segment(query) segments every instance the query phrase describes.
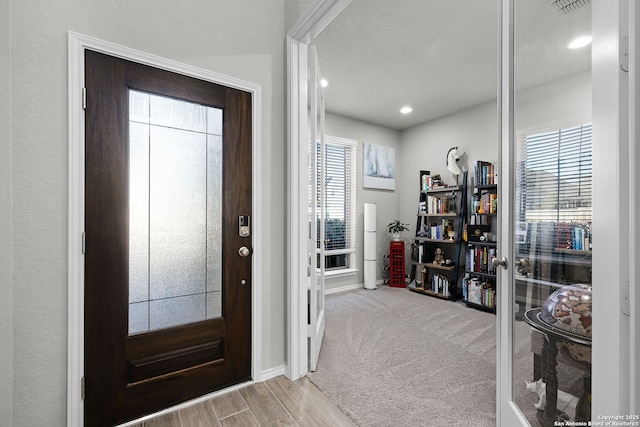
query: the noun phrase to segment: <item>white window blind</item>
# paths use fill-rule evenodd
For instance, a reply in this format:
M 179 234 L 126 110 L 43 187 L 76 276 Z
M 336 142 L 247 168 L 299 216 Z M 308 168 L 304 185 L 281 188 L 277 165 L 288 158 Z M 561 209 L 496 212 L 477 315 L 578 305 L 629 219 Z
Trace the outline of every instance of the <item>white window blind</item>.
M 355 253 L 355 228 L 356 216 L 355 212 L 356 194 L 355 172 L 356 168 L 356 141 L 336 137 L 326 136 L 325 141 L 324 166 L 325 189 L 318 189 L 318 196 L 323 192 L 325 208 L 324 240 L 325 244 L 325 269 L 350 268 L 349 254 Z M 318 197 L 318 203 L 322 200 Z M 316 149 L 320 150 L 319 144 Z M 320 212 L 320 205 L 317 210 Z M 318 183 L 322 182 L 318 178 Z
M 588 250 L 584 243 L 589 236 L 592 217 L 592 125 L 589 123 L 557 130 L 525 135 L 519 142 L 516 199 L 519 205 L 518 222 L 529 224 L 539 230 L 544 229 L 546 234 L 550 235 L 548 241 L 552 247 Z M 582 242 L 571 241 L 571 230 L 579 230 Z M 569 233 L 568 242 L 565 238 L 563 229 Z

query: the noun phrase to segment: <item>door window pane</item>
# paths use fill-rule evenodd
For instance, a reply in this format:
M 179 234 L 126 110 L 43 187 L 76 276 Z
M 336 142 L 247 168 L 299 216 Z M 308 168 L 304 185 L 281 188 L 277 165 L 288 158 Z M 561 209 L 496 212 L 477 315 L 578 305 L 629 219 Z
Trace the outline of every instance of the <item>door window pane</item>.
M 559 420 L 588 421 L 591 365 L 591 262 L 592 150 L 591 123 L 554 130 L 527 134 L 518 140 L 516 159 L 516 208 L 515 217 L 518 231 L 515 246 L 517 259 L 526 261 L 518 266 L 515 278 L 516 288 L 516 300 L 519 310 L 515 327 L 514 399 L 532 424 L 536 418 L 546 416 L 539 409 L 548 403 L 546 391 L 549 386 L 556 390 L 556 404 Z M 553 368 L 556 379 L 551 379 L 550 373 Z
M 129 265 L 129 334 L 137 334 L 209 319 L 221 316 L 222 269 L 221 230 L 222 174 L 222 110 L 215 108 L 138 91 L 129 90 L 129 155 L 130 198 Z

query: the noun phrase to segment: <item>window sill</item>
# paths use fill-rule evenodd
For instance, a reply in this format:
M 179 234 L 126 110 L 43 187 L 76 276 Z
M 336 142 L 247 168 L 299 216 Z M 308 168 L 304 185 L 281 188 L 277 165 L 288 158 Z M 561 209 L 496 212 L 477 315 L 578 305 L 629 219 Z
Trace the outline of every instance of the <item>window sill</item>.
M 357 275 L 357 274 L 359 270 L 357 269 L 338 269 L 340 270 L 325 271 L 325 278 L 337 278 Z

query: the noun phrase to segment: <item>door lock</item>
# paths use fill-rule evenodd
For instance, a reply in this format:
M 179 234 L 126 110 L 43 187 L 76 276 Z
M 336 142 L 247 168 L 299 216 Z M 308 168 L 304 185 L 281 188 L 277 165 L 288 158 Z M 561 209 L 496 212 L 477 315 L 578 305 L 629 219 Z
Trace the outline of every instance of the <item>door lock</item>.
M 246 257 L 250 255 L 251 255 L 251 250 L 245 246 L 243 246 L 239 248 L 238 253 L 241 257 Z
M 250 216 L 246 215 L 242 215 L 240 216 L 239 217 L 239 230 L 238 232 L 239 236 L 245 238 L 250 236 Z

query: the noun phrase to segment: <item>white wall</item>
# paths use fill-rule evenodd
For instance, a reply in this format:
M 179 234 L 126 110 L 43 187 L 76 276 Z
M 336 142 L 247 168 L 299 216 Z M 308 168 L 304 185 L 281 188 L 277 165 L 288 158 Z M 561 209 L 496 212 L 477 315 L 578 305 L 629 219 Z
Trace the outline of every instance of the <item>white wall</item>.
M 11 284 L 12 270 L 11 258 L 12 250 L 11 242 L 12 236 L 12 204 L 11 185 L 12 181 L 11 156 L 11 136 L 12 132 L 11 119 L 12 115 L 11 106 L 11 33 L 10 19 L 11 13 L 11 3 L 3 0 L 0 4 L 0 100 L 0 142 L 0 289 L 1 293 L 0 302 L 0 420 L 12 426 L 13 396 L 13 306 L 12 302 L 13 292 Z
M 548 84 L 517 93 L 515 97 L 515 120 L 516 132 L 523 131 L 534 131 L 580 123 L 591 120 L 592 114 L 591 71 L 586 71 Z
M 107 2 L 95 0 L 28 1 L 3 1 L 0 7 L 0 51 L 3 59 L 12 51 L 11 62 L 1 61 L 0 70 L 4 75 L 10 63 L 11 79 L 0 79 L 0 93 L 6 92 L 10 81 L 11 93 L 0 101 L 2 130 L 9 129 L 9 141 L 0 145 L 0 277 L 4 295 L 0 300 L 0 412 L 2 424 L 23 426 L 66 425 L 67 301 L 67 34 L 70 30 L 262 85 L 262 225 L 262 273 L 262 353 L 263 370 L 285 364 L 285 247 L 284 234 L 286 215 L 285 185 L 286 163 L 285 139 L 284 0 L 231 2 L 220 0 L 193 0 L 186 4 L 172 0 L 144 0 L 132 2 Z
M 333 114 L 327 113 L 325 119 L 325 134 L 329 135 L 357 140 L 358 144 L 357 153 L 356 186 L 357 190 L 356 199 L 357 203 L 356 256 L 358 272 L 357 277 L 329 278 L 326 282 L 326 290 L 357 284 L 364 284 L 363 264 L 364 203 L 376 203 L 377 207 L 377 254 L 378 266 L 376 278 L 380 280 L 388 277 L 388 273 L 383 271 L 383 255 L 388 253 L 389 235 L 386 229 L 386 225 L 398 216 L 398 202 L 399 184 L 396 180 L 396 191 L 363 189 L 362 184 L 363 142 L 396 148 L 396 166 L 398 175 L 401 164 L 397 156 L 400 150 L 400 135 L 399 131 Z

